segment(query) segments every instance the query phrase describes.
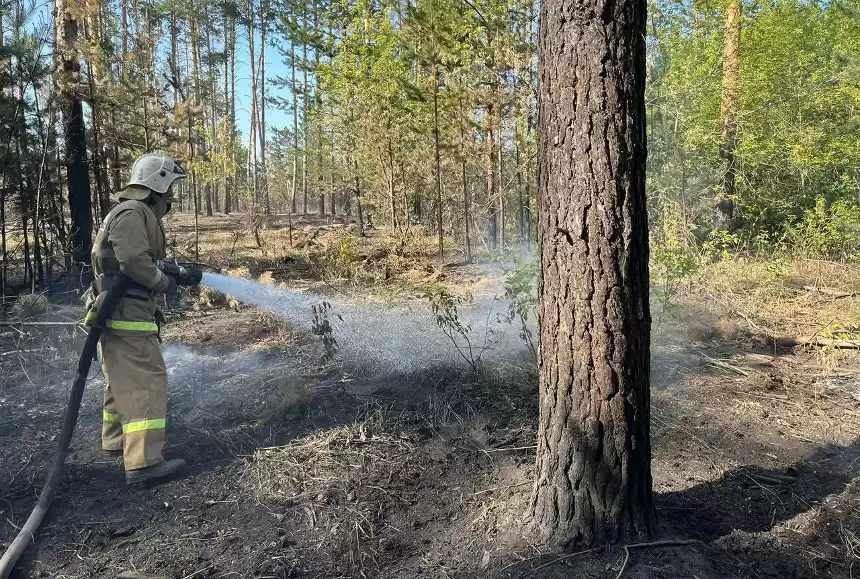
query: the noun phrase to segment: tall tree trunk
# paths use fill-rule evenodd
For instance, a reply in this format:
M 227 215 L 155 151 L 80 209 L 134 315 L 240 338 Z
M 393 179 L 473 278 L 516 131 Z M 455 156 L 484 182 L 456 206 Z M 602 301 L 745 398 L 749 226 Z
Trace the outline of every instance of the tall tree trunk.
M 434 136 L 435 188 L 437 208 L 437 223 L 438 233 L 439 255 L 440 263 L 444 262 L 444 240 L 441 177 L 440 147 L 439 126 L 439 109 L 438 105 L 439 85 L 439 77 L 438 68 L 434 62 L 432 69 L 432 73 L 434 86 L 433 97 L 433 105 L 434 125 L 433 130 Z
M 515 136 L 514 140 L 517 190 L 517 199 L 518 199 L 516 216 L 517 224 L 517 231 L 518 243 L 522 243 L 525 235 L 524 220 L 524 206 L 523 185 L 522 162 L 520 151 L 521 147 L 520 120 L 517 119 L 515 127 Z
M 722 191 L 716 202 L 718 228 L 734 229 L 735 207 L 734 194 L 735 196 L 736 166 L 735 152 L 738 142 L 738 116 L 741 94 L 741 0 L 728 0 L 725 10 L 725 22 L 723 76 L 723 90 L 721 108 L 721 132 L 722 140 L 721 155 L 726 161 Z
M 68 4 L 68 0 L 56 0 L 55 39 L 58 92 L 64 125 L 68 194 L 73 230 L 73 258 L 76 266 L 89 265 L 91 261 L 91 242 L 93 227 L 91 208 L 91 194 L 84 119 L 82 101 L 77 88 L 80 83 L 80 62 L 76 47 L 78 40 L 78 21 L 74 15 L 78 12 Z M 93 278 L 86 267 L 81 279 L 86 286 Z
M 645 0 L 624 0 L 608 4 L 595 0 L 548 0 L 541 4 L 539 44 L 540 70 L 538 167 L 540 199 L 540 410 L 536 472 L 530 509 L 536 537 L 544 543 L 563 546 L 603 544 L 650 536 L 654 527 L 651 470 L 649 365 L 650 331 L 647 216 L 645 197 Z M 588 95 L 587 99 L 570 99 L 571 92 Z
M 6 194 L 0 194 L 0 257 L 2 257 L 2 262 L 0 262 L 0 296 L 5 302 L 8 274 L 8 257 L 7 242 L 6 219 Z
M 322 171 L 322 134 L 321 125 L 318 120 L 315 124 L 316 141 L 315 145 L 316 155 L 315 172 L 316 176 L 315 181 L 319 194 L 321 200 L 320 205 L 320 215 L 325 215 L 325 187 L 323 186 Z M 319 37 L 319 11 L 318 0 L 313 0 L 313 28 L 315 43 Z M 322 104 L 321 95 L 318 86 L 318 81 L 314 81 L 314 108 L 318 114 L 321 110 Z M 314 75 L 319 69 L 319 49 L 317 44 L 314 45 Z
M 307 118 L 308 76 L 307 72 L 308 64 L 308 30 L 307 19 L 306 0 L 302 0 L 302 28 L 303 50 L 302 66 L 303 78 L 302 103 L 302 178 L 303 200 L 303 214 L 307 215 L 308 211 L 308 176 L 307 159 L 308 137 L 308 116 Z
M 290 43 L 291 90 L 293 99 L 293 157 L 291 197 L 291 213 L 297 213 L 297 199 L 298 161 L 299 152 L 298 135 L 299 124 L 298 123 L 298 103 L 296 73 L 295 40 L 291 38 Z
M 266 16 L 268 9 L 268 4 L 267 0 L 262 0 L 261 5 L 260 74 L 260 102 L 259 106 L 260 114 L 260 119 L 258 132 L 260 143 L 260 158 L 262 178 L 261 177 L 262 184 L 263 200 L 266 214 L 271 214 L 271 205 L 269 196 L 266 154 L 266 74 L 265 70 L 266 60 L 265 56 L 267 23 Z
M 229 160 L 233 154 L 232 139 L 234 128 L 233 120 L 230 113 L 230 66 L 232 49 L 230 39 L 230 27 L 235 25 L 235 18 L 231 18 L 227 3 L 223 7 L 223 45 L 225 52 L 223 66 L 223 88 L 224 102 L 223 119 L 225 149 L 222 161 L 224 200 L 224 214 L 230 214 L 231 210 L 230 190 L 232 185 L 230 172 L 228 168 L 230 165 Z
M 497 175 L 496 182 L 498 201 L 498 212 L 497 216 L 498 224 L 499 244 L 500 248 L 504 249 L 506 242 L 505 234 L 506 212 L 506 208 L 504 187 L 503 158 L 503 109 L 501 99 L 501 81 L 499 81 L 496 90 L 496 104 L 494 108 L 496 111 L 496 149 L 495 153 L 496 157 Z
M 487 107 L 487 141 L 486 145 L 487 149 L 486 163 L 487 193 L 488 212 L 487 214 L 488 224 L 489 244 L 491 249 L 495 249 L 498 245 L 498 211 L 495 178 L 495 161 L 494 108 L 492 104 Z
M 471 263 L 473 259 L 472 250 L 472 245 L 470 232 L 471 212 L 471 207 L 467 176 L 467 152 L 466 127 L 467 120 L 462 95 L 458 97 L 459 115 L 460 143 L 461 184 L 464 207 L 465 250 L 467 263 Z
M 258 106 L 257 87 L 257 68 L 255 54 L 255 47 L 254 0 L 248 0 L 248 31 L 250 58 L 251 78 L 251 99 L 252 103 L 250 119 L 250 130 L 248 170 L 251 187 L 251 200 L 255 205 L 260 202 L 259 195 L 257 168 L 258 159 L 257 150 L 257 135 L 256 131 L 257 125 Z

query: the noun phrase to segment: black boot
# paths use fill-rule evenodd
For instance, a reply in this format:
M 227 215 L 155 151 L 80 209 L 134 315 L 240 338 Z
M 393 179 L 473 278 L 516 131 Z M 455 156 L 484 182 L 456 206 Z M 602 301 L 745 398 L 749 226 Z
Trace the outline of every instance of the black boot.
M 187 463 L 182 459 L 168 460 L 152 466 L 126 471 L 126 481 L 129 485 L 155 481 L 161 482 L 166 480 L 170 477 L 185 470 Z

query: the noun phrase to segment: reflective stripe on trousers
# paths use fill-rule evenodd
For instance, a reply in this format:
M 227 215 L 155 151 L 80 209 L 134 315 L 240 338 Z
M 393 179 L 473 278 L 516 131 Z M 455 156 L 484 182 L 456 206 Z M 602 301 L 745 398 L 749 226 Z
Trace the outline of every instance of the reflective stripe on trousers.
M 123 424 L 123 433 L 126 434 L 149 430 L 164 429 L 166 426 L 166 419 L 148 419 L 144 420 L 134 421 Z

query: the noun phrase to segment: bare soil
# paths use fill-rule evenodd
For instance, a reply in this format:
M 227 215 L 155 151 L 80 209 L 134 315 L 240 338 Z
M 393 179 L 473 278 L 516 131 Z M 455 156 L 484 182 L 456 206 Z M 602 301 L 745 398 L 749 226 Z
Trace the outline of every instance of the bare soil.
M 13 577 L 114 578 L 129 572 L 166 578 L 378 578 L 743 577 L 851 577 L 860 571 L 860 359 L 853 352 L 816 349 L 775 349 L 762 333 L 794 315 L 777 318 L 763 300 L 753 312 L 748 299 L 703 280 L 681 290 L 655 327 L 652 388 L 653 475 L 660 541 L 680 541 L 628 547 L 613 545 L 583 553 L 546 553 L 532 544 L 526 518 L 532 481 L 537 417 L 537 371 L 526 363 L 492 362 L 479 375 L 460 367 L 426 367 L 409 374 L 366 377 L 337 362 L 324 361 L 316 338 L 245 305 L 201 303 L 173 312 L 163 348 L 170 372 L 168 455 L 187 459 L 191 466 L 187 476 L 151 489 L 126 488 L 120 463 L 102 454 L 99 446 L 101 377 L 94 364 L 62 486 L 49 518 Z M 5 548 L 33 506 L 54 447 L 82 334 L 79 329 L 35 327 L 0 327 L 0 545 Z M 480 268 L 440 267 L 417 253 L 389 271 L 387 299 L 413 293 L 430 279 L 478 295 L 498 286 L 498 279 Z M 282 282 L 376 298 L 371 284 L 326 275 L 315 254 L 272 257 Z M 225 249 L 220 266 L 264 269 L 250 240 L 238 250 Z M 854 298 L 815 295 L 815 306 L 851 318 L 856 310 Z M 799 309 L 810 307 L 802 279 L 794 284 Z M 373 258 L 372 246 L 355 247 L 372 262 L 397 261 L 389 254 Z M 208 232 L 228 237 L 222 217 Z M 68 305 L 60 317 L 72 319 L 81 314 Z M 323 234 L 315 235 L 316 244 L 334 243 Z M 795 333 L 815 331 L 813 321 Z M 340 236 L 344 228 L 332 227 L 329 236 Z

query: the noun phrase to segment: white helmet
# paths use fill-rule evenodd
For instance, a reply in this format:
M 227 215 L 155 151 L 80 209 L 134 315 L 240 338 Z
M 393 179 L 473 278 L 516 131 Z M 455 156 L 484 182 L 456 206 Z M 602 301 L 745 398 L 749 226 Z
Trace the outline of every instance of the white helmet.
M 159 194 L 163 194 L 167 191 L 174 180 L 186 178 L 187 172 L 177 161 L 170 157 L 165 155 L 147 153 L 138 158 L 132 166 L 131 177 L 127 186 L 136 185 L 145 187 Z

